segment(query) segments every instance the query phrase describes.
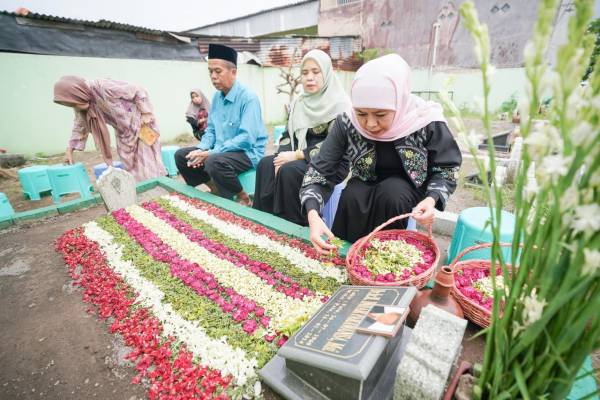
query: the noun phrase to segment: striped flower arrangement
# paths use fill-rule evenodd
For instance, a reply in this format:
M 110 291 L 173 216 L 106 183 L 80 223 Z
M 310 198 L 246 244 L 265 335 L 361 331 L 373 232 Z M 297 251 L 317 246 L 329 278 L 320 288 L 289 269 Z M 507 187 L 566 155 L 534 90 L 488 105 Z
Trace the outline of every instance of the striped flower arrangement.
M 260 397 L 262 389 L 256 372 L 273 357 L 279 348 L 328 298 L 347 279 L 343 260 L 338 257 L 324 260 L 305 242 L 276 232 L 217 207 L 179 195 L 167 195 L 153 201 L 119 210 L 67 232 L 56 241 L 56 250 L 61 252 L 76 283 L 84 289 L 84 301 L 92 304 L 100 318 L 111 320 L 110 331 L 121 335 L 132 349 L 127 358 L 133 362 L 138 373 L 132 382 L 149 384 L 148 397 L 171 399 Z

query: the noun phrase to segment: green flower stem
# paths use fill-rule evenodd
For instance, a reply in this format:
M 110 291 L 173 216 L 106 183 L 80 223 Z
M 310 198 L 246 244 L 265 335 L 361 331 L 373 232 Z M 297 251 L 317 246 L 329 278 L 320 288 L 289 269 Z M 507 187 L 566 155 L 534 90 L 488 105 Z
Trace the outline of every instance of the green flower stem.
M 600 161 L 598 132 L 600 128 L 600 67 L 591 71 L 587 87 L 580 87 L 580 78 L 586 69 L 594 38 L 586 33 L 594 2 L 587 0 L 574 1 L 575 13 L 569 22 L 567 43 L 560 48 L 552 72 L 547 64 L 547 52 L 558 8 L 556 0 L 542 0 L 539 4 L 539 16 L 532 39 L 525 48 L 525 72 L 527 79 L 527 102 L 521 108 L 521 133 L 525 140 L 521 161 L 516 174 L 515 205 L 516 222 L 510 259 L 505 261 L 499 246 L 502 200 L 502 192 L 495 179 L 495 150 L 492 144 L 488 103 L 491 82 L 488 28 L 479 23 L 474 5 L 468 1 L 461 4 L 462 22 L 475 40 L 475 51 L 482 73 L 483 108 L 481 117 L 488 142 L 490 180 L 473 140 L 467 140 L 483 183 L 483 193 L 490 207 L 490 228 L 494 238 L 491 250 L 491 265 L 500 264 L 507 290 L 496 285 L 496 267 L 490 269 L 494 295 L 490 327 L 484 330 L 486 343 L 483 365 L 474 393 L 476 399 L 549 398 L 565 398 L 586 356 L 594 349 L 600 347 L 600 271 L 594 269 L 600 247 L 600 234 L 593 231 L 597 215 L 588 216 L 595 221 L 587 221 L 584 213 L 594 209 L 600 201 L 599 177 Z M 447 113 L 460 134 L 466 135 L 466 129 L 457 107 L 442 93 L 441 98 Z M 548 114 L 547 126 L 539 127 L 533 123 L 542 97 L 551 93 L 553 99 Z M 529 168 L 534 165 L 537 188 L 530 186 Z M 505 307 L 501 316 L 500 303 L 504 298 Z M 511 273 L 505 264 L 508 260 L 513 266 Z

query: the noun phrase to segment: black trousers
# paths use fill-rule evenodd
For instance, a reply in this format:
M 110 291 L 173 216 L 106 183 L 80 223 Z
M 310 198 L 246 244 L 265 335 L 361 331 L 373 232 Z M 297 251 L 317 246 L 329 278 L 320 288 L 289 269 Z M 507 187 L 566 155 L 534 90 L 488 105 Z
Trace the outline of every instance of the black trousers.
M 175 161 L 178 169 L 187 184 L 191 186 L 196 186 L 207 182 L 212 178 L 221 196 L 230 199 L 235 195 L 242 191 L 242 187 L 237 176 L 242 173 L 252 168 L 252 163 L 248 157 L 243 151 L 235 152 L 218 153 L 209 155 L 202 166 L 196 168 L 188 167 L 187 162 L 186 155 L 192 151 L 197 150 L 196 146 L 179 149 L 175 154 Z
M 332 232 L 338 237 L 353 242 L 373 231 L 376 227 L 393 217 L 410 212 L 425 196 L 423 192 L 401 177 L 397 176 L 392 176 L 375 183 L 364 182 L 356 178 L 350 180 L 341 195 L 332 228 Z M 407 225 L 407 218 L 390 225 L 384 229 L 405 229 Z
M 273 161 L 276 156 L 272 155 L 263 158 L 259 163 L 257 167 L 256 185 L 253 206 L 255 208 L 278 216 L 296 224 L 306 226 L 307 222 L 306 216 L 302 214 L 299 193 L 303 178 L 309 164 L 304 160 L 297 160 L 288 162 L 281 166 L 277 175 L 275 175 Z

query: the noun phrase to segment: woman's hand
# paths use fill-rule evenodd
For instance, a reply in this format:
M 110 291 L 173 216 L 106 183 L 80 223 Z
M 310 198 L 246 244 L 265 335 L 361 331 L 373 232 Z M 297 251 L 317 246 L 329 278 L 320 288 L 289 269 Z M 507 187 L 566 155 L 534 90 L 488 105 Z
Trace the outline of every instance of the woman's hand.
M 297 160 L 298 159 L 295 151 L 283 151 L 285 152 L 280 152 L 274 159 L 273 164 L 274 162 L 275 175 L 277 175 L 279 168 L 286 163 Z
M 413 217 L 419 224 L 427 226 L 432 224 L 434 220 L 435 214 L 435 200 L 431 197 L 427 197 L 416 205 L 413 211 Z
M 273 162 L 275 167 L 279 167 L 286 163 L 297 160 L 296 159 L 296 155 L 294 151 L 283 151 L 285 152 L 281 152 L 275 157 Z
M 328 228 L 316 210 L 310 210 L 308 213 L 308 219 L 310 234 L 310 240 L 316 250 L 321 254 L 326 255 L 330 253 L 330 251 L 337 249 L 333 244 L 325 242 L 322 238 L 323 235 L 325 235 L 331 240 L 336 238 Z
M 63 162 L 68 165 L 72 165 L 73 163 L 73 149 L 69 147 L 66 150 Z
M 152 113 L 142 113 L 141 116 L 141 122 L 146 125 L 150 124 L 154 121 L 154 117 Z

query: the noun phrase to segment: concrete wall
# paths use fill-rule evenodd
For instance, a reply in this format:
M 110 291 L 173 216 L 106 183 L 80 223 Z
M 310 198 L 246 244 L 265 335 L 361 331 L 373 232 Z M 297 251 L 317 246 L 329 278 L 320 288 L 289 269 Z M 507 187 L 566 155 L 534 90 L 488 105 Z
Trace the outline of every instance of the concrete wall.
M 463 107 L 474 111 L 478 109 L 477 98 L 482 99 L 481 74 L 479 70 L 472 69 L 440 71 L 432 73 L 430 78 L 429 70 L 423 69 L 412 70 L 412 91 L 441 91 L 447 78 L 452 77 L 454 81 L 450 89 L 453 93 L 453 101 L 459 107 Z M 498 110 L 503 102 L 509 100 L 513 94 L 518 99 L 525 95 L 525 89 L 526 76 L 523 68 L 498 68 L 493 78 L 489 101 L 491 111 L 493 112 Z
M 112 59 L 0 53 L 0 86 L 2 93 L 0 100 L 0 146 L 15 152 L 31 155 L 36 153 L 55 154 L 64 151 L 71 131 L 74 111 L 66 107 L 54 104 L 52 100 L 54 83 L 63 75 L 77 75 L 87 78 L 101 77 L 118 79 L 138 84 L 146 89 L 154 106 L 163 141 L 168 141 L 185 132 L 191 133 L 191 129 L 185 120 L 184 114 L 189 102 L 189 89 L 200 86 L 211 99 L 215 91 L 210 82 L 207 71 L 207 64 L 202 62 Z M 265 123 L 275 123 L 285 119 L 285 105 L 288 99 L 287 95 L 277 95 L 275 87 L 282 82 L 277 68 L 241 65 L 238 71 L 240 81 L 255 91 L 260 99 Z M 348 89 L 353 75 L 348 72 L 338 72 Z M 90 138 L 87 150 L 95 148 Z

